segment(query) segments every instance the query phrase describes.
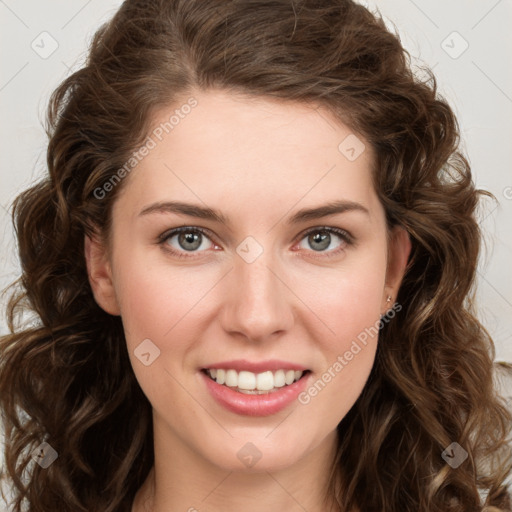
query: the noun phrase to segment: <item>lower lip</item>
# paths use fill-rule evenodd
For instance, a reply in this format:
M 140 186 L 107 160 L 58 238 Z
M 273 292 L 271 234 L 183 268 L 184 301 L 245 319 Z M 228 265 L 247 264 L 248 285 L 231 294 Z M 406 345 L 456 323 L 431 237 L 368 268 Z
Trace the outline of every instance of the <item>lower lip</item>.
M 215 400 L 221 405 L 230 411 L 240 415 L 253 416 L 268 416 L 277 413 L 285 408 L 292 403 L 305 388 L 311 374 L 311 372 L 306 373 L 302 378 L 290 385 L 285 386 L 276 391 L 271 393 L 258 395 L 246 394 L 235 391 L 224 385 L 219 384 L 208 376 L 204 371 L 200 371 L 203 377 L 207 387 Z

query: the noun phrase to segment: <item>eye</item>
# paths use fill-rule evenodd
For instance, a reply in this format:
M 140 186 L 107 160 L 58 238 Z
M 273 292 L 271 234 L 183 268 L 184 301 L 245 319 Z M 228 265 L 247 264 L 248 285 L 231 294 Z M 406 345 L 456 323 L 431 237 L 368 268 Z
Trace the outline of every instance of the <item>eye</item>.
M 353 237 L 347 232 L 341 229 L 328 227 L 315 227 L 303 234 L 301 241 L 306 239 L 306 243 L 312 248 L 313 252 L 328 253 L 326 256 L 328 257 L 336 255 L 344 250 L 348 246 L 353 244 Z M 326 251 L 333 241 L 333 234 L 335 238 L 339 238 L 342 242 L 338 247 L 330 251 Z
M 158 244 L 173 255 L 179 258 L 192 258 L 194 254 L 215 246 L 208 231 L 202 228 L 185 226 L 183 227 L 175 228 L 162 234 L 158 239 Z M 325 253 L 325 257 L 330 257 L 338 254 L 354 243 L 353 237 L 346 231 L 338 228 L 326 227 L 315 227 L 302 234 L 300 241 L 306 240 L 311 249 L 306 248 L 308 252 Z M 328 251 L 324 250 L 330 246 L 333 241 L 333 236 L 342 241 L 338 248 Z
M 190 257 L 185 253 L 190 253 L 201 252 L 197 249 L 207 249 L 204 244 L 205 240 L 210 240 L 204 229 L 195 227 L 179 227 L 160 235 L 158 243 L 162 245 L 164 249 L 170 252 L 177 257 Z M 176 243 L 170 243 L 174 238 Z

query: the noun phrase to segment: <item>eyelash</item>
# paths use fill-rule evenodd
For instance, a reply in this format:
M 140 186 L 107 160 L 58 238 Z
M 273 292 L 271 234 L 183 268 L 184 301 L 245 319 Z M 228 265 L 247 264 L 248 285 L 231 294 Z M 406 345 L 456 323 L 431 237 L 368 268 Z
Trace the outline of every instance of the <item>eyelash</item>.
M 209 231 L 203 228 L 184 226 L 183 227 L 175 228 L 160 235 L 157 242 L 165 251 L 170 253 L 177 258 L 194 258 L 195 252 L 177 251 L 169 246 L 166 242 L 174 236 L 183 232 L 190 233 L 200 233 L 209 239 L 213 242 L 212 237 Z M 346 231 L 342 229 L 324 226 L 322 227 L 313 227 L 302 233 L 298 239 L 299 242 L 310 234 L 319 232 L 324 233 L 333 233 L 343 240 L 348 246 L 354 245 L 354 238 Z M 318 257 L 332 257 L 337 255 L 343 251 L 346 248 L 342 245 L 337 249 L 330 251 L 317 251 L 321 256 Z

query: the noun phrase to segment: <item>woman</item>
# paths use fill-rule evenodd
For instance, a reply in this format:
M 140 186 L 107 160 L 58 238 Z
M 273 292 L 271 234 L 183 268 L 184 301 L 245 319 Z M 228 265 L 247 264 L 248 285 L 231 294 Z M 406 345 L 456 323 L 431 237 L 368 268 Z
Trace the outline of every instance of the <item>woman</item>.
M 412 75 L 403 46 L 378 17 L 351 1 L 277 1 L 164 0 L 149 2 L 128 0 L 94 38 L 87 64 L 57 88 L 49 108 L 48 177 L 16 198 L 14 209 L 23 274 L 9 309 L 12 334 L 2 339 L 0 385 L 6 442 L 6 472 L 16 495 L 14 510 L 20 512 L 24 499 L 31 511 L 277 511 L 436 511 L 511 510 L 505 482 L 511 468 L 510 415 L 493 386 L 493 343 L 470 306 L 481 237 L 474 214 L 481 191 L 475 189 L 468 162 L 458 150 L 458 125 L 451 108 L 437 95 L 435 77 L 423 83 Z M 16 325 L 17 312 L 34 310 L 41 320 L 37 325 Z

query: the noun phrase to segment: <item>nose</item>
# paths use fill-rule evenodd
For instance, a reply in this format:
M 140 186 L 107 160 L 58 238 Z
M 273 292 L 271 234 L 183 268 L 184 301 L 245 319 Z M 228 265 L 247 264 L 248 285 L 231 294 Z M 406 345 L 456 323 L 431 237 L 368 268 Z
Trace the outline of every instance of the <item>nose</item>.
M 235 258 L 234 267 L 227 277 L 224 283 L 225 298 L 220 315 L 221 322 L 225 331 L 231 334 L 237 333 L 251 341 L 262 341 L 272 336 L 289 330 L 294 323 L 293 306 L 295 296 L 287 285 L 285 273 L 269 253 L 264 252 L 256 261 L 249 263 L 240 258 Z

